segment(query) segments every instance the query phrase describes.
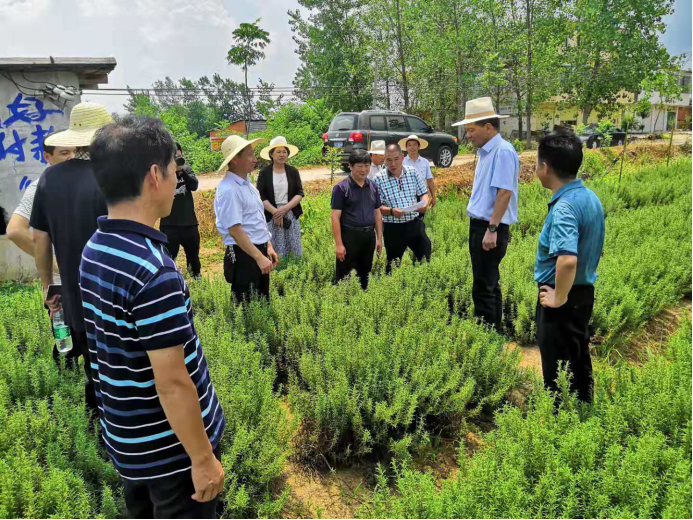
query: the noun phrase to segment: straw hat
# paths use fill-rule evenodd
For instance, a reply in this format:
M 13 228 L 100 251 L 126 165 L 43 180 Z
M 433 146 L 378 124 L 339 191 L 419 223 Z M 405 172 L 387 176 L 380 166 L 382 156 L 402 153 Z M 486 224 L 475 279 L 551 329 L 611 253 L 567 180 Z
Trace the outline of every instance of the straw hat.
M 71 112 L 69 129 L 55 134 L 47 138 L 45 144 L 49 146 L 78 147 L 86 147 L 90 146 L 96 131 L 113 120 L 106 107 L 97 103 L 83 102 L 74 106 Z
M 288 144 L 284 136 L 277 136 L 271 140 L 269 145 L 260 151 L 260 157 L 266 160 L 271 160 L 269 153 L 276 148 L 285 147 L 289 149 L 289 154 L 288 158 L 295 156 L 299 150 L 296 146 Z
M 400 148 L 406 152 L 406 146 L 407 142 L 413 140 L 419 142 L 420 151 L 428 147 L 428 141 L 422 139 L 415 135 L 411 135 L 406 138 L 400 140 L 399 143 Z
M 507 115 L 500 115 L 495 112 L 491 97 L 483 97 L 467 101 L 465 108 L 465 119 L 455 123 L 451 126 L 460 126 L 482 120 L 495 118 L 499 118 L 501 119 L 511 117 Z
M 368 153 L 373 154 L 384 155 L 386 150 L 386 144 L 384 140 L 376 140 L 371 143 L 371 147 L 368 151 Z
M 227 137 L 222 144 L 221 149 L 222 153 L 225 158 L 218 170 L 217 173 L 221 173 L 226 170 L 228 165 L 233 158 L 245 148 L 249 145 L 254 149 L 258 142 L 263 140 L 260 138 L 253 139 L 249 141 L 238 135 L 232 135 Z

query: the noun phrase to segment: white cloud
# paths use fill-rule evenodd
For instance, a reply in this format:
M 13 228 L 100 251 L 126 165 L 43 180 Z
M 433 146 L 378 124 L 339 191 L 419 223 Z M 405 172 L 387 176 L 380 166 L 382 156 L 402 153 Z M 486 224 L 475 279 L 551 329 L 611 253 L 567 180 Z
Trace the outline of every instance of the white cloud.
M 271 43 L 266 49 L 266 59 L 250 70 L 249 79 L 254 85 L 259 77 L 278 86 L 291 85 L 298 63 L 285 10 L 297 8 L 297 0 L 266 0 L 262 2 L 241 2 L 235 0 L 89 0 L 0 0 L 2 23 L 0 31 L 0 47 L 4 56 L 36 57 L 55 56 L 115 57 L 118 65 L 109 76 L 109 84 L 101 87 L 150 87 L 154 81 L 168 76 L 176 80 L 183 77 L 194 79 L 215 73 L 242 82 L 242 69 L 226 64 L 226 54 L 232 43 L 232 31 L 242 22 L 250 22 L 262 17 L 261 26 L 270 33 Z M 112 111 L 121 110 L 126 96 L 85 95 L 82 99 L 104 103 Z
M 49 0 L 0 0 L 0 11 L 3 17 L 3 30 L 5 24 L 24 23 L 45 15 L 47 13 L 49 5 Z

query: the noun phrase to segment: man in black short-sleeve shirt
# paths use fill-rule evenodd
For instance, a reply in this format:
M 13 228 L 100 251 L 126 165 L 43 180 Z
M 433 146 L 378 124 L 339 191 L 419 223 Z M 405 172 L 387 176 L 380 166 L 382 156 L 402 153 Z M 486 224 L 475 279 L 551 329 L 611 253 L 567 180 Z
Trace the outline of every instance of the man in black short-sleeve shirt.
M 38 183 L 30 220 L 34 238 L 36 263 L 44 291 L 53 283 L 53 246 L 60 271 L 62 286 L 60 302 L 53 300 L 45 302 L 52 311 L 62 307 L 65 321 L 70 329 L 75 354 L 84 355 L 86 376 L 85 395 L 87 407 L 93 413 L 97 412 L 91 373 L 79 283 L 79 269 L 83 249 L 97 228 L 97 218 L 107 214 L 107 207 L 94 176 L 88 148 L 93 136 L 100 127 L 111 121 L 110 115 L 104 106 L 93 103 L 81 103 L 72 108 L 70 130 L 54 134 L 46 144 L 53 146 L 78 146 L 75 158 L 50 167 L 45 170 Z
M 356 269 L 362 288 L 367 289 L 369 274 L 372 268 L 373 254 L 377 249 L 378 256 L 382 249 L 382 216 L 379 210 L 381 203 L 379 194 L 374 184 L 367 178 L 371 162 L 369 154 L 363 150 L 355 150 L 349 157 L 351 172 L 350 176 L 339 183 L 333 189 L 331 205 L 332 211 L 332 226 L 336 247 L 336 282 L 348 276 L 352 269 Z

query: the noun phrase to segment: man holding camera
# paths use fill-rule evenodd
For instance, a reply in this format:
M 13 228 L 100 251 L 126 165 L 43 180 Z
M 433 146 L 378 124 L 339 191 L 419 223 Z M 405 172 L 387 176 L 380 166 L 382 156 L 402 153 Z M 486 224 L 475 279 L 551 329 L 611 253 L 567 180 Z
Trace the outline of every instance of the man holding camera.
M 199 182 L 191 167 L 185 163 L 180 143 L 176 143 L 176 169 L 177 183 L 173 205 L 170 216 L 160 220 L 160 229 L 167 237 L 170 256 L 175 261 L 181 245 L 185 252 L 189 272 L 194 277 L 200 277 L 201 265 L 199 256 L 200 244 L 200 239 L 192 192 L 197 190 Z

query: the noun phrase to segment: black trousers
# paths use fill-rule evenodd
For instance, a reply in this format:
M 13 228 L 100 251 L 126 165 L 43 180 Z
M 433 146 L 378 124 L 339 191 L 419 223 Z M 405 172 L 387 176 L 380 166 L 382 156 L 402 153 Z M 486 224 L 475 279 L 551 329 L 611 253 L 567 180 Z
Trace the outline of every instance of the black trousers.
M 132 480 L 122 479 L 124 491 L 124 496 L 129 518 L 140 519 L 212 519 L 217 517 L 216 511 L 218 497 L 208 502 L 197 502 L 191 498 L 195 492 L 190 469 L 164 477 L 150 480 Z M 214 454 L 219 461 L 221 450 L 219 445 L 214 451 Z
M 410 248 L 414 254 L 417 261 L 430 260 L 431 252 L 431 242 L 425 231 L 425 225 L 422 219 L 417 219 L 404 223 L 383 223 L 383 236 L 387 259 L 387 266 L 386 270 L 388 274 L 391 272 L 393 262 L 397 260 L 401 260 L 407 248 Z
M 342 241 L 346 250 L 345 261 L 336 260 L 336 281 L 338 282 L 349 275 L 351 271 L 355 269 L 362 287 L 365 291 L 368 285 L 369 277 L 373 262 L 373 256 L 376 244 L 376 238 L 374 228 L 357 228 L 341 226 Z
M 85 397 L 86 409 L 93 417 L 97 417 L 98 411 L 97 404 L 93 382 L 86 332 L 84 331 L 76 331 L 70 327 L 70 330 L 73 347 L 71 351 L 63 354 L 59 353 L 54 343 L 53 350 L 53 358 L 58 367 L 61 368 L 61 357 L 65 359 L 65 367 L 72 369 L 77 367 L 79 357 L 83 356 L 85 374 L 87 379 L 85 383 Z
M 255 260 L 241 249 L 237 244 L 233 246 L 227 246 L 224 258 L 224 275 L 227 282 L 231 284 L 231 289 L 238 302 L 248 301 L 253 291 L 256 292 L 269 301 L 269 292 L 270 278 L 269 274 L 263 274 Z M 256 245 L 263 255 L 267 257 L 267 244 Z
M 497 231 L 497 246 L 488 252 L 483 249 L 483 239 L 488 227 L 488 222 L 480 220 L 470 219 L 469 246 L 473 276 L 472 296 L 475 310 L 474 315 L 500 332 L 502 321 L 502 297 L 500 283 L 499 266 L 507 251 L 509 240 L 509 226 L 500 224 Z
M 168 242 L 167 248 L 173 260 L 177 257 L 181 245 L 185 252 L 188 269 L 191 275 L 195 277 L 200 276 L 201 268 L 201 264 L 199 256 L 200 246 L 200 238 L 198 225 L 190 226 L 161 226 L 160 230 L 167 236 Z
M 568 363 L 568 369 L 572 376 L 570 387 L 571 391 L 577 393 L 578 399 L 591 403 L 593 395 L 593 375 L 589 347 L 590 335 L 589 326 L 594 304 L 594 286 L 573 286 L 564 305 L 556 309 L 542 307 L 537 299 L 536 317 L 537 337 L 540 350 L 544 383 L 549 390 L 558 391 L 556 381 L 560 363 Z

